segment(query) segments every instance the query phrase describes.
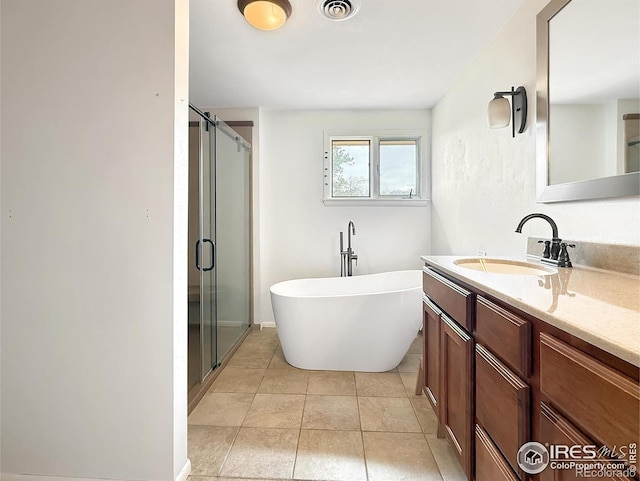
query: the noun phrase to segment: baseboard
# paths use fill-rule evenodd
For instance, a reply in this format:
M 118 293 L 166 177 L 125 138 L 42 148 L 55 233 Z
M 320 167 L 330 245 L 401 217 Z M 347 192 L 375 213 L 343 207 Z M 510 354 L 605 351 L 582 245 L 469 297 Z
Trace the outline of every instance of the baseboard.
M 265 321 L 260 324 L 260 330 L 262 330 L 264 328 L 276 328 L 276 323 L 272 321 Z
M 189 458 L 187 458 L 185 464 L 176 478 L 175 481 L 186 481 L 190 474 L 191 470 L 191 463 Z
M 26 475 L 16 474 L 0 473 L 0 479 L 3 481 L 121 481 L 108 478 L 94 478 L 72 477 L 41 475 Z M 191 462 L 187 457 L 185 464 L 176 478 L 175 481 L 186 481 L 191 471 Z
M 119 481 L 109 478 L 95 478 L 73 477 L 43 475 L 7 474 L 9 473 L 1 473 L 0 478 L 4 481 Z

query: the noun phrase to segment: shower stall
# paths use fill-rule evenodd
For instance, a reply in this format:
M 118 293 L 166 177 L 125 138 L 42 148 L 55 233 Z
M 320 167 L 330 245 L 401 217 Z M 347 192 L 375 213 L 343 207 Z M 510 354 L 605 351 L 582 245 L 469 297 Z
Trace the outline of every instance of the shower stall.
M 210 383 L 212 375 L 249 330 L 251 316 L 250 201 L 250 144 L 225 122 L 190 105 L 189 140 L 189 194 L 188 345 L 188 387 L 190 408 L 202 395 Z

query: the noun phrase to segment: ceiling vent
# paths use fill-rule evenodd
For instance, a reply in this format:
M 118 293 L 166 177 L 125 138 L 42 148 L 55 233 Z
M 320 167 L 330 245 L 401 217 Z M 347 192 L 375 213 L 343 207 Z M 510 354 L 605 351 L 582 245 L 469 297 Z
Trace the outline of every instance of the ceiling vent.
M 316 0 L 316 6 L 321 15 L 330 20 L 337 21 L 347 20 L 355 15 L 359 8 L 359 3 L 355 0 Z

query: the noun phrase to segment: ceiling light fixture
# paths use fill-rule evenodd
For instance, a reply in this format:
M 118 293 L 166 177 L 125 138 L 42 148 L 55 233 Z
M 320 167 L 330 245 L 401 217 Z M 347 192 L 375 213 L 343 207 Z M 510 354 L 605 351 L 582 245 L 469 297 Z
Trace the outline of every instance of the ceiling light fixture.
M 517 88 L 511 87 L 511 91 L 501 92 L 494 92 L 494 98 L 489 102 L 488 109 L 488 120 L 489 128 L 500 128 L 507 127 L 511 121 L 512 125 L 512 137 L 515 137 L 516 129 L 518 133 L 522 133 L 526 127 L 527 107 L 527 101 L 526 90 L 522 85 Z M 512 96 L 512 104 L 503 96 Z
M 289 0 L 238 0 L 238 8 L 249 24 L 258 29 L 263 30 L 274 30 L 282 26 L 290 16 L 292 12 L 292 8 Z

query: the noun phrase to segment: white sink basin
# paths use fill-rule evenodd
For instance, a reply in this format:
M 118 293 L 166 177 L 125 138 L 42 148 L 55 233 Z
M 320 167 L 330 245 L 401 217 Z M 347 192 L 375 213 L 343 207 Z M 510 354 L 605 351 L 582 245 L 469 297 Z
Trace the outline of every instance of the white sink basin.
M 528 275 L 535 276 L 556 274 L 557 270 L 553 268 L 544 266 L 538 264 L 521 261 L 517 261 L 505 259 L 479 258 L 467 258 L 454 261 L 457 266 L 469 269 L 488 273 L 514 275 Z

